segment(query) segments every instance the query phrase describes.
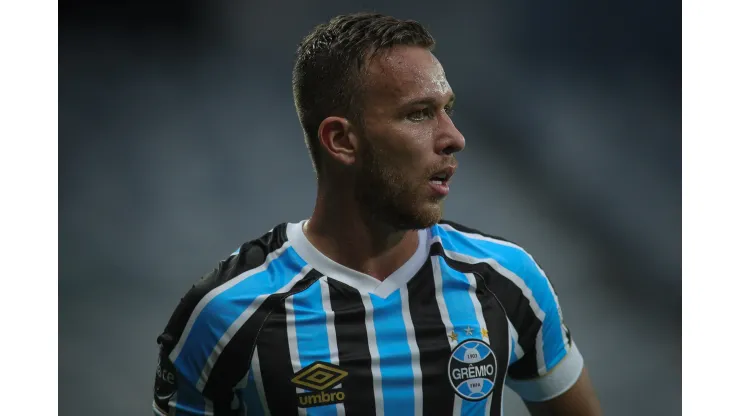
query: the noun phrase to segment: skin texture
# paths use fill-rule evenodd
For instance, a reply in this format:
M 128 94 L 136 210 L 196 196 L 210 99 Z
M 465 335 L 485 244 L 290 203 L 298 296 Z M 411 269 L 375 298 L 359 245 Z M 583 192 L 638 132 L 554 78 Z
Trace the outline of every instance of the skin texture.
M 356 186 L 359 204 L 369 207 L 371 212 L 381 220 L 399 229 L 419 229 L 428 227 L 441 220 L 443 197 L 436 193 L 428 186 L 430 177 L 444 168 L 457 165 L 453 153 L 463 150 L 465 143 L 464 138 L 456 128 L 450 117 L 453 94 L 442 67 L 433 54 L 422 48 L 404 47 L 376 57 L 371 63 L 368 73 L 369 85 L 365 92 L 364 110 L 364 127 L 361 132 L 360 149 Z M 416 103 L 425 99 L 426 103 Z
M 466 141 L 449 116 L 453 94 L 440 63 L 430 51 L 420 47 L 398 46 L 378 53 L 366 63 L 361 96 L 362 122 L 354 122 L 342 117 L 328 117 L 320 124 L 319 133 L 322 155 L 316 207 L 306 229 L 308 239 L 326 255 L 339 263 L 382 280 L 403 264 L 417 248 L 417 233 L 408 231 L 427 227 L 442 219 L 443 198 L 430 187 L 430 177 L 442 169 L 457 166 L 454 153 L 463 150 Z
M 382 281 L 406 262 L 418 247 L 418 234 L 412 230 L 428 227 L 442 219 L 444 198 L 430 186 L 430 178 L 442 169 L 458 166 L 454 154 L 465 149 L 465 140 L 450 117 L 454 96 L 441 64 L 431 52 L 424 48 L 408 46 L 397 46 L 377 54 L 367 62 L 361 95 L 362 119 L 353 121 L 339 116 L 326 117 L 319 128 L 322 157 L 315 210 L 305 229 L 306 236 L 317 249 L 336 262 Z M 599 404 L 585 368 L 580 379 L 568 392 L 550 401 L 526 404 L 533 415 L 560 415 L 589 416 L 600 415 Z

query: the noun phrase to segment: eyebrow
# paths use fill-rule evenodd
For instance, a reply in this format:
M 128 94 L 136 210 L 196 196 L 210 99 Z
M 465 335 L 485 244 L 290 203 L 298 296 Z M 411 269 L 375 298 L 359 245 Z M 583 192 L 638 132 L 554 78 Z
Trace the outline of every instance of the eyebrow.
M 403 107 L 407 107 L 424 104 L 425 105 L 433 105 L 437 104 L 437 99 L 433 97 L 424 97 L 416 99 L 407 102 L 403 104 Z M 451 104 L 455 102 L 456 97 L 454 93 L 452 93 L 446 104 Z

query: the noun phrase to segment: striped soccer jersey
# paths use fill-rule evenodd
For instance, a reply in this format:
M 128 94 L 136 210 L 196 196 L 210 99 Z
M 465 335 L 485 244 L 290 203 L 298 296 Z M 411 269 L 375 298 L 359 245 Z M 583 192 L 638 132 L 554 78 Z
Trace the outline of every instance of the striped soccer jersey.
M 527 401 L 543 401 L 567 391 L 579 376 L 584 363 L 563 321 L 556 294 L 543 271 L 526 251 L 511 243 L 445 220 L 419 233 L 419 244 L 414 256 L 383 282 L 345 267 L 322 255 L 304 236 L 302 223 L 279 225 L 259 239 L 248 242 L 192 287 L 179 304 L 159 338 L 160 353 L 155 382 L 153 410 L 158 415 L 502 415 L 502 387 L 506 384 Z

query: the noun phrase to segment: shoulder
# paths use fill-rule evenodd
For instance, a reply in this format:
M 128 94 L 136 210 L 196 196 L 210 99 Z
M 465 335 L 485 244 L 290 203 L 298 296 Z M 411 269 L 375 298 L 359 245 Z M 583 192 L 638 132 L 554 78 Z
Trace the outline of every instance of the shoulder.
M 247 371 L 253 349 L 262 326 L 271 313 L 283 301 L 284 297 L 303 289 L 318 279 L 319 275 L 311 270 L 290 245 L 286 232 L 287 224 L 280 224 L 259 238 L 247 242 L 225 259 L 220 262 L 214 270 L 201 278 L 183 297 L 157 341 L 160 345 L 160 355 L 170 361 L 180 377 L 205 394 L 227 391 L 238 383 Z
M 542 272 L 531 254 L 521 246 L 508 239 L 490 234 L 449 220 L 443 220 L 432 228 L 433 237 L 440 243 L 446 254 L 462 258 L 469 262 L 477 262 L 494 263 L 511 271 L 529 274 L 542 274 Z
M 285 230 L 287 225 L 283 223 L 275 227 L 257 238 L 244 243 L 228 256 L 217 263 L 213 270 L 199 278 L 187 294 L 188 300 L 192 302 L 204 297 L 208 293 L 218 289 L 226 289 L 251 276 L 268 269 L 270 263 L 283 257 L 289 246 Z M 265 284 L 278 283 L 275 281 L 266 281 Z
M 176 343 L 186 330 L 186 326 L 194 326 L 196 320 L 208 325 L 228 325 L 223 319 L 231 319 L 231 310 L 237 311 L 240 306 L 234 303 L 250 303 L 262 295 L 269 295 L 278 292 L 290 278 L 299 272 L 304 265 L 290 248 L 286 232 L 286 224 L 282 223 L 257 238 L 244 243 L 230 255 L 218 262 L 214 269 L 200 277 L 183 296 L 171 317 L 164 331 L 157 340 L 160 344 L 171 345 Z
M 548 277 L 532 255 L 521 246 L 509 240 L 499 237 L 453 222 L 444 220 L 432 228 L 433 239 L 440 245 L 445 257 L 453 261 L 470 264 L 485 271 L 487 275 L 499 283 L 496 287 L 507 293 L 520 294 L 526 297 L 533 305 L 541 303 L 543 307 L 555 302 L 557 298 L 551 283 Z

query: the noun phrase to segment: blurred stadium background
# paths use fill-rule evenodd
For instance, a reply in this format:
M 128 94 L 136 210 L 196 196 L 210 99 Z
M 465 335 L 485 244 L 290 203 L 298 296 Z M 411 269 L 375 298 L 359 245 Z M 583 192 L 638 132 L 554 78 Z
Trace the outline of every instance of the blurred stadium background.
M 59 367 L 60 415 L 149 415 L 157 348 L 154 340 L 190 284 L 243 242 L 284 221 L 296 221 L 310 216 L 316 187 L 292 101 L 290 81 L 293 54 L 298 41 L 313 26 L 339 13 L 372 10 L 424 22 L 439 42 L 436 52 L 459 99 L 455 120 L 468 141 L 446 210 L 446 217 L 512 240 L 527 248 L 542 264 L 559 292 L 564 313 L 589 366 L 607 415 L 680 415 L 681 359 L 681 224 L 681 3 L 662 1 L 593 2 L 584 0 L 485 2 L 474 0 L 410 2 L 345 0 L 319 1 L 279 0 L 269 2 L 216 0 L 207 2 L 66 2 L 60 6 L 59 69 L 60 196 Z M 507 416 L 525 415 L 521 401 L 507 391 Z

